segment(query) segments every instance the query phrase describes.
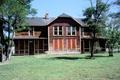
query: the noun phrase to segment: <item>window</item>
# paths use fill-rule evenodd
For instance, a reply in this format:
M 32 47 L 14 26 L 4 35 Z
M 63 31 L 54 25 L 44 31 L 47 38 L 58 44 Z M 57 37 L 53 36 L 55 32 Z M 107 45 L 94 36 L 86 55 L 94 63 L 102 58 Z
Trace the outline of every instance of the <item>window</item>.
M 53 35 L 58 36 L 63 35 L 63 27 L 61 26 L 54 26 L 53 29 Z
M 67 27 L 67 35 L 76 35 L 76 27 L 70 26 L 71 27 Z
M 59 35 L 62 35 L 62 26 L 60 26 L 59 29 Z
M 57 26 L 54 26 L 54 35 L 57 35 L 58 34 L 58 30 Z
M 67 35 L 71 35 L 71 27 L 68 27 L 68 31 Z
M 76 35 L 76 27 L 72 27 L 72 35 Z

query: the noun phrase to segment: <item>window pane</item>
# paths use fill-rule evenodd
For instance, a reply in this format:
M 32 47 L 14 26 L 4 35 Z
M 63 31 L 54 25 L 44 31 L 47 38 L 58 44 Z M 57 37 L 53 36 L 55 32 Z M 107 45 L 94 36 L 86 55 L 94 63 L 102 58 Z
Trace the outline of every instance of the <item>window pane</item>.
M 57 35 L 58 36 L 63 34 L 62 30 L 63 32 L 62 26 L 54 26 L 54 35 Z
M 62 31 L 59 31 L 59 35 L 62 35 Z
M 67 35 L 71 35 L 71 27 L 67 27 L 67 32 L 68 30 Z
M 59 31 L 62 31 L 62 26 L 59 26 Z
M 57 30 L 58 32 L 57 26 L 54 26 L 54 35 L 57 35 Z
M 76 35 L 76 27 L 72 27 L 72 35 Z
M 57 30 L 57 26 L 54 26 L 54 31 Z
M 59 35 L 62 35 L 62 26 L 59 26 Z
M 57 35 L 57 31 L 54 31 L 54 35 Z

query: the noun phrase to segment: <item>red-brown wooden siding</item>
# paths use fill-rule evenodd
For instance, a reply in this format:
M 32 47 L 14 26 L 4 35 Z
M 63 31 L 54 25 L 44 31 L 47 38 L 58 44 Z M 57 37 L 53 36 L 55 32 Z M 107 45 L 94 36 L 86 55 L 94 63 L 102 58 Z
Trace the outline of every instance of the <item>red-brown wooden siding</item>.
M 68 41 L 66 42 L 67 46 L 67 50 L 76 50 L 77 48 L 77 39 L 73 39 L 71 38 L 66 40 Z
M 52 42 L 53 46 L 53 49 L 56 50 L 63 50 L 64 48 L 64 43 L 63 39 L 53 39 L 53 44 Z
M 81 28 L 79 24 L 78 24 L 74 21 L 71 19 L 57 19 L 57 20 L 50 24 L 48 30 L 49 34 L 48 32 L 49 36 L 48 35 L 49 43 L 49 50 L 56 51 L 56 50 L 63 51 L 72 51 L 70 50 L 76 51 L 80 51 L 81 50 L 80 47 L 81 49 L 80 36 L 81 35 L 80 28 Z M 53 33 L 53 27 L 57 25 L 64 27 L 63 28 L 63 35 L 61 36 L 54 36 Z M 69 26 L 76 26 L 77 28 L 76 35 L 72 36 L 74 35 L 70 36 L 71 35 L 68 36 L 66 32 L 66 28 Z

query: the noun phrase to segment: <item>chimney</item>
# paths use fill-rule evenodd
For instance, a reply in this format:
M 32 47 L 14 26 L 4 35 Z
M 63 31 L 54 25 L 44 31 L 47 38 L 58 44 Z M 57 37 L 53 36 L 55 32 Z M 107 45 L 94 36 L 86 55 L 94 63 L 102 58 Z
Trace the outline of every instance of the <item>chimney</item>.
M 44 19 L 48 19 L 48 13 L 46 13 L 44 17 Z

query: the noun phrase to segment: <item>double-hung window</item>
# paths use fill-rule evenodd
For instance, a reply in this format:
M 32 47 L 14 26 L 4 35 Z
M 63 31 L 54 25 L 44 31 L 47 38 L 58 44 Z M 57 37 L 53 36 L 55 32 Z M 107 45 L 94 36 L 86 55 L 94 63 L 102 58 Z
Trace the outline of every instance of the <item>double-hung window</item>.
M 54 26 L 53 29 L 53 35 L 56 36 L 62 36 L 63 34 L 63 27 L 61 26 Z
M 68 26 L 67 29 L 67 35 L 75 36 L 76 34 L 76 27 L 72 26 Z

